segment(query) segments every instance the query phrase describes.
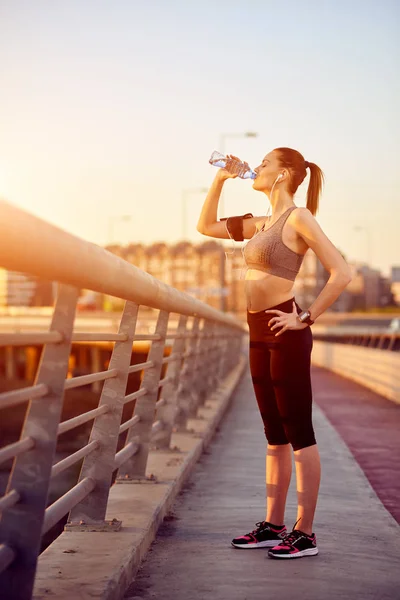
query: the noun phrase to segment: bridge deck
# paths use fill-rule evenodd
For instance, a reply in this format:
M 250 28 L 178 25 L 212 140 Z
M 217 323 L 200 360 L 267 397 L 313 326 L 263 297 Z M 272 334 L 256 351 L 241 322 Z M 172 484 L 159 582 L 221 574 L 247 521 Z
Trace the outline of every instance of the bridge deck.
M 330 419 L 334 415 L 339 430 L 348 417 L 342 397 L 348 397 L 348 407 L 354 401 L 360 402 L 360 386 L 320 369 L 314 369 L 314 424 L 322 462 L 322 479 L 314 527 L 317 536 L 319 555 L 290 561 L 278 561 L 267 558 L 265 550 L 242 551 L 230 547 L 230 538 L 253 529 L 255 522 L 264 519 L 265 489 L 264 479 L 265 443 L 248 370 L 237 388 L 229 411 L 207 454 L 203 455 L 189 482 L 175 503 L 173 513 L 163 524 L 145 562 L 125 595 L 125 599 L 146 600 L 153 598 L 168 600 L 201 600 L 211 598 L 215 600 L 265 600 L 270 599 L 292 600 L 297 597 L 318 600 L 329 597 L 340 599 L 393 600 L 400 598 L 400 527 L 382 504 L 347 446 L 318 406 L 338 402 L 336 411 L 330 411 Z M 287 502 L 286 523 L 290 530 L 296 517 L 295 467 Z M 389 418 L 400 420 L 400 406 Z

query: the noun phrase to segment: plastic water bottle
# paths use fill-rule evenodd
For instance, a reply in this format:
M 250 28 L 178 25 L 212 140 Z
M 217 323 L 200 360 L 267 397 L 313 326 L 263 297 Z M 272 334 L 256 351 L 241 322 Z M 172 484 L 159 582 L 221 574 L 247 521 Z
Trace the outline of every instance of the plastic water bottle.
M 250 168 L 243 163 L 244 162 L 239 161 L 240 163 L 236 172 L 239 177 L 243 179 L 256 179 L 256 173 Z M 225 168 L 227 160 L 227 157 L 218 151 L 214 151 L 209 159 L 209 163 L 214 166 L 221 168 Z

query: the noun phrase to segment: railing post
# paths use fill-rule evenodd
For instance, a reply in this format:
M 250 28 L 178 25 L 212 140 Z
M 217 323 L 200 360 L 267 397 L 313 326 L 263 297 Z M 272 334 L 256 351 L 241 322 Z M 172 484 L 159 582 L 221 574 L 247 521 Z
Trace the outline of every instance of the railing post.
M 241 352 L 240 343 L 240 338 L 239 334 L 234 334 L 232 340 L 232 357 L 233 369 L 238 363 L 238 356 L 239 356 Z
M 9 379 L 13 379 L 15 376 L 15 363 L 14 348 L 11 346 L 6 346 L 5 349 L 5 366 L 6 378 Z
M 208 376 L 207 378 L 208 390 L 213 390 L 217 388 L 219 381 L 219 367 L 221 359 L 221 351 L 220 332 L 218 323 L 214 323 L 212 330 L 211 346 L 210 355 L 210 364 Z
M 72 286 L 60 285 L 58 295 L 49 331 L 62 332 L 63 341 L 56 344 L 46 344 L 43 349 L 35 384 L 47 384 L 49 391 L 46 396 L 30 401 L 20 439 L 31 437 L 36 442 L 33 448 L 15 459 L 7 490 L 16 489 L 22 499 L 3 514 L 0 523 L 0 543 L 4 543 L 16 553 L 16 557 L 9 567 L 0 575 L 0 595 L 8 600 L 30 600 L 32 592 L 38 554 L 40 550 L 41 536 L 49 486 L 51 470 L 57 442 L 57 429 L 60 419 L 64 394 L 64 387 L 68 366 L 78 290 Z
M 229 371 L 229 350 L 230 338 L 225 334 L 229 334 L 229 328 L 224 325 L 220 326 L 221 344 L 221 356 L 219 368 L 219 380 L 224 379 Z
M 204 323 L 202 330 L 204 337 L 200 338 L 200 342 L 198 350 L 198 355 L 195 367 L 196 371 L 196 378 L 194 384 L 197 391 L 197 407 L 203 404 L 207 396 L 210 385 L 210 373 L 213 361 L 215 358 L 213 355 L 213 333 L 215 324 L 207 319 Z
M 216 378 L 219 383 L 223 377 L 223 366 L 225 359 L 225 354 L 224 354 L 226 342 L 223 337 L 224 331 L 222 325 L 218 323 L 217 330 L 217 335 L 218 355 L 218 359 L 216 362 Z
M 98 372 L 102 370 L 100 359 L 100 350 L 98 346 L 92 346 L 90 349 L 90 363 L 91 367 L 90 372 Z M 101 391 L 102 387 L 102 382 L 97 381 L 92 384 L 91 388 L 93 392 L 97 393 Z
M 107 405 L 109 408 L 108 412 L 100 415 L 94 420 L 89 442 L 100 441 L 100 447 L 85 457 L 80 474 L 79 482 L 88 477 L 96 480 L 96 486 L 88 496 L 72 509 L 69 516 L 69 522 L 65 528 L 70 529 L 77 527 L 81 528 L 88 524 L 93 531 L 93 525 L 99 524 L 100 530 L 104 530 L 106 510 L 111 483 L 117 445 L 128 376 L 128 371 L 131 360 L 133 341 L 137 322 L 138 304 L 131 302 L 126 302 L 120 324 L 118 333 L 126 335 L 127 340 L 116 342 L 114 347 L 108 369 L 118 369 L 119 373 L 117 377 L 105 381 L 98 406 Z M 109 530 L 120 527 L 121 523 L 114 520 L 108 524 Z
M 241 352 L 241 337 L 239 333 L 235 334 L 232 340 L 232 353 L 233 367 L 237 366 L 238 362 L 238 357 L 240 356 Z
M 194 414 L 193 408 L 196 398 L 196 393 L 192 388 L 195 375 L 196 352 L 199 339 L 199 330 L 200 318 L 194 317 L 191 331 L 192 335 L 189 340 L 186 346 L 186 351 L 188 355 L 184 361 L 179 383 L 178 394 L 178 405 L 179 411 L 177 415 L 176 424 L 180 430 L 185 430 L 188 417 Z
M 218 386 L 220 377 L 219 376 L 219 369 L 221 362 L 221 347 L 220 328 L 218 323 L 214 323 L 214 326 L 212 330 L 211 347 L 212 349 L 210 355 L 211 355 L 209 377 L 208 376 L 209 384 L 209 389 L 216 389 Z
M 227 357 L 227 373 L 230 373 L 233 368 L 234 368 L 235 364 L 235 339 L 231 332 L 229 330 L 228 332 Z
M 192 354 L 186 381 L 187 391 L 185 397 L 188 401 L 186 413 L 188 417 L 195 417 L 197 413 L 198 408 L 202 401 L 202 394 L 203 382 L 201 382 L 201 373 L 203 366 L 205 348 L 207 343 L 206 331 L 206 320 L 202 319 L 201 328 L 199 320 L 199 326 L 195 343 L 191 349 Z
M 180 337 L 175 338 L 170 356 L 171 358 L 180 357 L 168 364 L 167 375 L 171 380 L 164 386 L 162 396 L 166 403 L 157 410 L 157 418 L 160 419 L 164 426 L 159 436 L 154 440 L 158 448 L 170 448 L 172 431 L 175 424 L 178 410 L 178 405 L 177 401 L 178 395 L 178 390 L 180 381 L 181 367 L 183 360 L 182 356 L 185 348 L 186 342 L 184 335 L 187 331 L 187 324 L 188 316 L 184 315 L 180 315 L 178 327 L 176 332 Z
M 127 460 L 119 469 L 117 480 L 119 482 L 143 479 L 146 479 L 146 469 L 155 411 L 155 407 L 158 395 L 160 377 L 162 369 L 162 362 L 168 326 L 169 312 L 160 310 L 157 321 L 155 334 L 160 336 L 160 340 L 153 340 L 147 360 L 153 362 L 154 366 L 146 369 L 140 387 L 146 389 L 148 393 L 144 396 L 137 399 L 135 404 L 134 415 L 138 415 L 140 419 L 136 426 L 129 430 L 126 441 L 126 445 L 138 436 L 140 445 L 138 452 Z

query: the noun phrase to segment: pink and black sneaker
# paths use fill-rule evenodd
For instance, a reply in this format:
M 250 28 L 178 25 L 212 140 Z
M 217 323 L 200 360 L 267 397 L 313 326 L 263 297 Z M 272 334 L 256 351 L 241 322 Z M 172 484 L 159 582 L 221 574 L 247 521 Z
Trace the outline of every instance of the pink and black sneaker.
M 237 548 L 263 548 L 276 546 L 287 534 L 287 530 L 286 526 L 277 526 L 265 521 L 255 523 L 257 528 L 248 534 L 232 539 L 231 545 Z
M 282 542 L 268 551 L 268 556 L 272 558 L 284 559 L 299 558 L 305 556 L 309 556 L 318 554 L 318 550 L 315 533 L 308 535 L 300 530 L 294 528 L 291 532 L 286 534 Z

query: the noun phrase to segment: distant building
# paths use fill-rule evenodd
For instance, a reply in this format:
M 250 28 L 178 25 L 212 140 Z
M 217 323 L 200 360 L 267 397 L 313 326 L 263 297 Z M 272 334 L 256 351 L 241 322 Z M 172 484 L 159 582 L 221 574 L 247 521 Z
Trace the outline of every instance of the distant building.
M 400 266 L 392 266 L 391 271 L 391 281 L 393 282 L 400 283 Z
M 5 269 L 0 269 L 0 306 L 51 306 L 54 301 L 54 291 L 55 287 L 51 282 L 43 280 L 33 276 L 17 272 L 9 271 Z
M 225 275 L 221 258 L 224 254 L 222 244 L 211 240 L 195 246 L 189 242 L 184 241 L 171 245 L 159 242 L 146 246 L 139 244 L 131 244 L 124 248 L 106 248 L 158 279 L 175 288 L 218 308 L 220 304 L 221 293 L 226 295 L 228 291 L 225 287 Z
M 391 306 L 395 304 L 391 287 L 391 283 L 389 279 L 384 277 L 379 270 L 371 268 L 367 265 L 359 263 L 349 263 L 352 270 L 352 280 L 342 295 L 343 299 L 343 310 L 347 311 L 366 310 L 388 306 Z
M 400 266 L 392 266 L 391 273 L 391 291 L 395 304 L 399 305 L 400 307 Z
M 310 248 L 305 255 L 299 272 L 294 285 L 294 295 L 298 303 L 302 308 L 306 308 L 314 301 L 324 286 L 329 277 L 329 273 L 325 269 L 313 251 Z

